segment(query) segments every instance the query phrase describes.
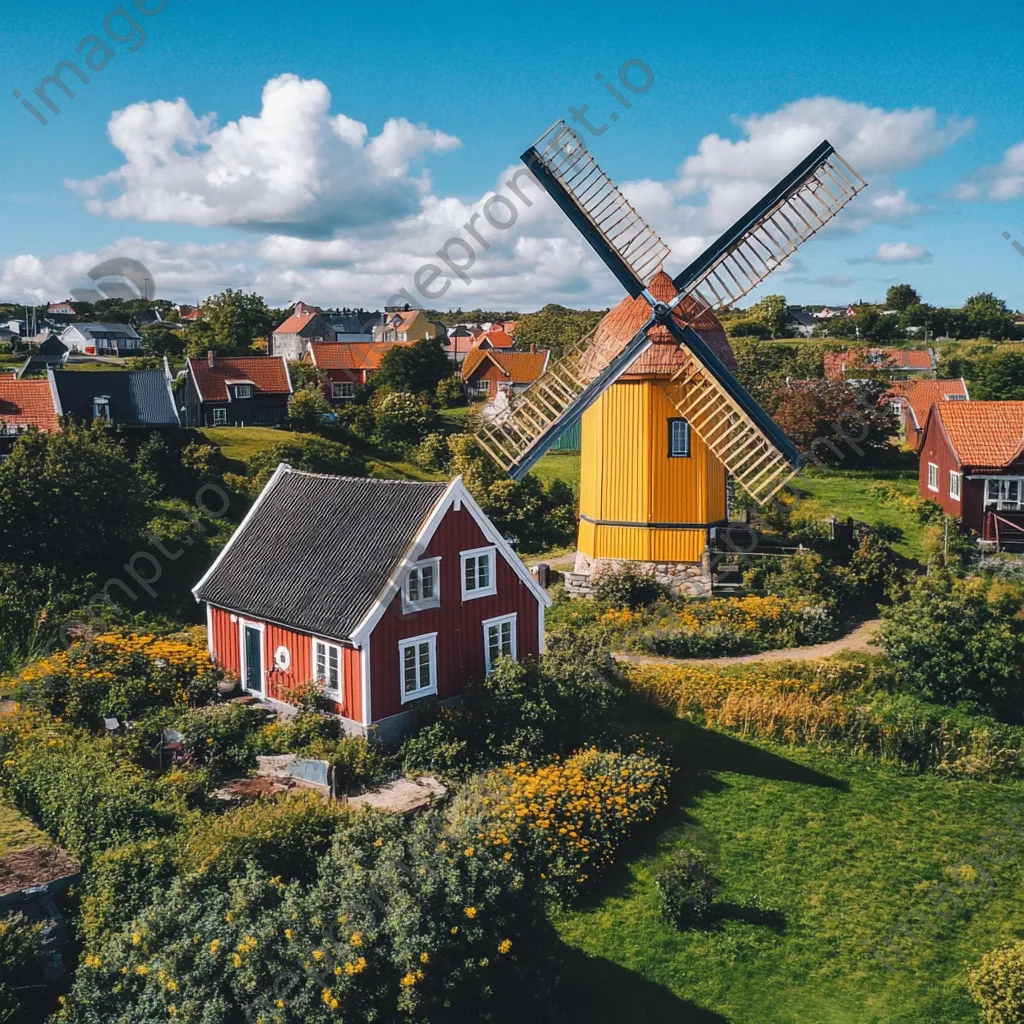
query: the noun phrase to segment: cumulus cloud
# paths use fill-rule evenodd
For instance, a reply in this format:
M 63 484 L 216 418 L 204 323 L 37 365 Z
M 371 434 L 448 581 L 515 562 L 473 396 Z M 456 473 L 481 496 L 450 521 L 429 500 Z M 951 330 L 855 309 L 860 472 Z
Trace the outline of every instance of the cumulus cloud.
M 981 168 L 973 177 L 957 186 L 952 197 L 963 200 L 972 200 L 985 199 L 997 202 L 1008 201 L 1024 197 L 1024 141 L 1007 150 L 1000 163 Z
M 265 83 L 259 116 L 241 117 L 218 128 L 214 114 L 197 116 L 183 99 L 134 104 L 113 114 L 107 127 L 110 140 L 126 159 L 120 167 L 99 177 L 66 183 L 84 199 L 90 212 L 112 218 L 277 232 L 302 237 L 328 237 L 337 229 L 385 223 L 415 211 L 430 179 L 410 176 L 411 165 L 430 154 L 447 152 L 461 145 L 456 137 L 396 117 L 387 121 L 379 135 L 370 138 L 367 126 L 345 115 L 330 116 L 330 94 L 323 82 L 286 74 Z
M 866 256 L 849 258 L 846 262 L 852 264 L 874 263 L 879 264 L 917 263 L 928 262 L 931 258 L 931 253 L 923 247 L 914 245 L 904 241 L 896 243 L 883 243 L 878 246 L 874 253 Z
M 423 161 L 460 145 L 456 137 L 394 117 L 374 136 L 363 122 L 332 110 L 326 85 L 285 74 L 264 86 L 261 113 L 218 126 L 214 114 L 196 115 L 183 100 L 132 105 L 112 116 L 108 132 L 125 160 L 111 173 L 72 185 L 96 215 L 207 226 L 232 226 L 260 233 L 229 251 L 197 245 L 195 271 L 188 271 L 185 249 L 134 240 L 142 250 L 165 262 L 166 273 L 153 268 L 160 294 L 187 300 L 227 286 L 253 288 L 275 305 L 301 299 L 319 304 L 378 305 L 404 288 L 425 305 L 530 309 L 552 302 L 600 307 L 621 299 L 621 287 L 546 194 L 513 163 L 475 201 L 435 194 Z M 826 136 L 873 185 L 839 216 L 837 232 L 860 232 L 875 224 L 902 224 L 923 210 L 891 176 L 942 152 L 971 128 L 971 122 L 940 118 L 934 109 L 887 110 L 820 96 L 736 120 L 738 139 L 708 134 L 669 180 L 640 179 L 620 182 L 624 193 L 672 249 L 669 271 L 683 268 Z M 7 264 L 0 277 L 0 295 L 64 297 L 68 256 L 42 260 Z M 487 223 L 484 212 L 495 195 L 512 196 L 507 181 L 516 173 L 527 201 L 515 199 L 515 223 L 505 231 Z M 414 287 L 415 273 L 427 262 L 438 265 L 451 283 L 441 296 L 423 296 Z M 813 281 L 818 239 L 779 269 L 790 280 Z M 474 224 L 486 244 L 474 241 L 471 255 L 450 239 L 472 239 L 466 224 Z M 460 277 L 435 254 L 446 249 L 453 259 L 468 264 Z M 96 254 L 81 254 L 82 272 L 97 261 Z M 205 288 L 193 286 L 197 277 L 209 281 Z

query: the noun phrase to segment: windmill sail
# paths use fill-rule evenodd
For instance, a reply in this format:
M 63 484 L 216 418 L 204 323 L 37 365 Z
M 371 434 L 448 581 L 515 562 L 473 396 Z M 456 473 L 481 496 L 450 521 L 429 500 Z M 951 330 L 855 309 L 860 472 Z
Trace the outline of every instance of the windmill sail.
M 522 159 L 574 225 L 587 239 L 632 297 L 637 297 L 660 267 L 670 250 L 655 232 L 647 225 L 629 202 L 601 169 L 587 150 L 581 137 L 560 120 L 522 155 Z
M 709 310 L 725 308 L 750 292 L 802 244 L 836 215 L 867 184 L 826 140 L 819 147 L 672 281 L 682 297 L 687 295 Z

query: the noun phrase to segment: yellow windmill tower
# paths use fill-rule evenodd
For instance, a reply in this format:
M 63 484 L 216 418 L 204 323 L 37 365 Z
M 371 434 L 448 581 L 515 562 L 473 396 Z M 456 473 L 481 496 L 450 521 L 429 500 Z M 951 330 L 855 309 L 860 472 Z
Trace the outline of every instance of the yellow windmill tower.
M 791 442 L 736 379 L 734 357 L 714 312 L 733 304 L 753 289 L 866 186 L 826 140 L 674 279 L 662 270 L 669 250 L 597 165 L 578 135 L 559 121 L 523 155 L 524 163 L 623 285 L 629 296 L 605 316 L 595 330 L 550 363 L 542 377 L 510 400 L 508 407 L 476 436 L 482 448 L 515 478 L 521 478 L 568 426 L 582 419 L 580 518 L 576 581 L 582 590 L 592 576 L 624 562 L 643 562 L 679 592 L 709 593 L 711 582 L 707 556 L 709 527 L 726 520 L 726 473 L 758 502 L 765 502 L 797 472 L 804 461 Z
M 672 397 L 672 379 L 689 360 L 668 329 L 658 324 L 647 332 L 651 345 L 583 412 L 581 436 L 580 517 L 575 574 L 585 578 L 622 562 L 638 563 L 675 590 L 696 595 L 710 590 L 710 569 L 707 548 L 709 528 L 727 522 L 726 471 L 722 462 L 680 414 Z M 643 298 L 626 298 L 603 318 L 596 331 L 595 343 L 626 345 L 648 321 L 651 308 Z M 708 310 L 690 317 L 689 324 L 731 372 L 737 367 L 721 323 Z M 647 287 L 656 300 L 669 303 L 677 292 L 666 272 L 658 271 Z

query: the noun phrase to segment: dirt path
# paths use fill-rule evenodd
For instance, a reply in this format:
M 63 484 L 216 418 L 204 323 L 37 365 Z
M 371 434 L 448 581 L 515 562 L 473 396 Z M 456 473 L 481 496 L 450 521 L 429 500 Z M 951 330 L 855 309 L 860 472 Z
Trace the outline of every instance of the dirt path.
M 767 651 L 751 655 L 698 659 L 681 659 L 624 652 L 613 652 L 616 660 L 637 664 L 654 665 L 702 665 L 707 666 L 741 664 L 786 660 L 809 660 L 827 657 L 843 651 L 868 652 L 878 650 L 873 641 L 881 623 L 879 618 L 852 624 L 852 629 L 842 637 L 832 641 L 811 646 Z

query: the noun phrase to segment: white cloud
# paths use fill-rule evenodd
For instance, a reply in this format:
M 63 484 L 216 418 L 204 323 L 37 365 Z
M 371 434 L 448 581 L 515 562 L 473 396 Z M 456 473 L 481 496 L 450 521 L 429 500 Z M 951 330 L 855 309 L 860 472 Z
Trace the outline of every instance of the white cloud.
M 214 115 L 196 116 L 183 99 L 135 104 L 113 114 L 108 125 L 109 138 L 125 157 L 124 165 L 105 175 L 66 184 L 85 198 L 87 209 L 94 214 L 120 219 L 276 231 L 301 237 L 329 237 L 335 229 L 373 225 L 409 214 L 417 208 L 428 181 L 410 176 L 410 165 L 428 155 L 459 147 L 458 138 L 396 117 L 386 122 L 380 134 L 369 139 L 367 126 L 343 114 L 330 116 L 330 94 L 324 83 L 287 74 L 266 82 L 258 117 L 242 117 L 217 129 Z
M 881 263 L 898 263 L 921 262 L 928 260 L 931 254 L 922 247 L 912 245 L 906 242 L 897 243 L 882 243 L 877 249 L 873 257 L 873 261 Z
M 969 180 L 961 183 L 952 192 L 953 199 L 972 200 L 985 199 L 997 202 L 1008 201 L 1024 197 L 1024 141 L 1006 150 L 1001 163 L 983 167 Z

